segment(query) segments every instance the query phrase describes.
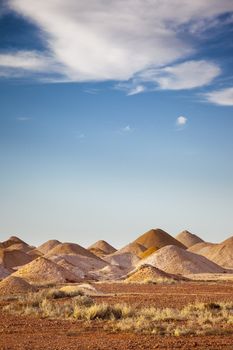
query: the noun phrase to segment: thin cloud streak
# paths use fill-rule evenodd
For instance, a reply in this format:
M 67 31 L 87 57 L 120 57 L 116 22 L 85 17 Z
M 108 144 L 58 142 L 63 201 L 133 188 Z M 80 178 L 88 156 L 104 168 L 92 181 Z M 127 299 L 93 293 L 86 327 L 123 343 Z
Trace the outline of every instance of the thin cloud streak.
M 216 105 L 225 106 L 233 106 L 233 87 L 228 87 L 230 88 L 227 88 L 210 92 L 202 95 L 204 97 L 205 101 L 212 103 Z

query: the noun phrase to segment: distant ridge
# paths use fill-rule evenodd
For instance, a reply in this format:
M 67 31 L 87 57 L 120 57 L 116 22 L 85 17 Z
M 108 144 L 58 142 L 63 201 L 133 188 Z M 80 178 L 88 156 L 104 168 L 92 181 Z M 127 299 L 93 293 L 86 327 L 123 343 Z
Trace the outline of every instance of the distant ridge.
M 201 238 L 194 234 L 186 230 L 184 230 L 175 237 L 176 239 L 177 240 L 182 243 L 182 244 L 188 248 L 198 243 L 204 242 Z
M 161 229 L 157 228 L 158 229 L 152 229 L 143 234 L 137 238 L 134 242 L 140 243 L 141 244 L 147 248 L 155 247 L 160 248 L 161 248 L 167 245 L 175 245 L 181 248 L 186 249 L 186 247 L 180 242 L 166 232 Z

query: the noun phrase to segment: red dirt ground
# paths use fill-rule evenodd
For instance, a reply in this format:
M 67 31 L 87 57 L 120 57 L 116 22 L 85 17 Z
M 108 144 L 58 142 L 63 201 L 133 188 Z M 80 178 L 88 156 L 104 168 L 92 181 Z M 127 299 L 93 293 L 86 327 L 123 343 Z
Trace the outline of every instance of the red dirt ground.
M 1 311 L 1 306 L 5 303 L 0 303 L 0 350 L 125 350 L 180 349 L 215 350 L 220 349 L 229 350 L 233 350 L 233 335 L 209 336 L 189 336 L 173 337 L 135 334 L 129 333 L 111 333 L 103 330 L 103 322 L 93 321 L 89 324 L 81 321 L 69 321 L 42 319 L 9 315 Z M 181 307 L 189 302 L 198 301 L 229 301 L 233 302 L 233 283 L 202 283 L 191 282 L 166 286 L 162 285 L 137 285 L 121 284 L 117 283 L 113 284 L 106 283 L 102 284 L 95 284 L 95 287 L 109 294 L 107 296 L 95 297 L 96 301 L 104 301 L 113 303 L 125 301 L 137 305 L 151 305 L 165 307 Z

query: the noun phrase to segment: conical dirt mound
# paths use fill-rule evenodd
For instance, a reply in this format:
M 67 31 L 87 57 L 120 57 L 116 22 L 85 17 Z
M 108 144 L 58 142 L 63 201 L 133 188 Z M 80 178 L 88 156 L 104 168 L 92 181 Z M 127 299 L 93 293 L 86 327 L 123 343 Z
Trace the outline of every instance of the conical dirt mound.
M 7 249 L 8 251 L 13 250 L 17 250 L 21 251 L 25 253 L 28 253 L 36 247 L 29 246 L 28 244 L 22 243 L 15 243 L 7 247 Z
M 133 242 L 131 243 L 130 243 L 116 252 L 115 254 L 124 253 L 132 253 L 138 256 L 141 256 L 139 255 L 147 250 L 148 249 L 141 244 L 137 242 Z
M 135 283 L 145 282 L 151 280 L 151 281 L 161 279 L 181 280 L 185 279 L 183 277 L 172 274 L 167 273 L 161 270 L 156 267 L 149 265 L 145 264 L 140 266 L 136 269 L 128 274 L 127 278 L 124 280 L 127 282 L 137 282 Z
M 135 241 L 133 241 L 141 244 L 147 248 L 153 247 L 154 246 L 160 248 L 161 248 L 167 245 L 174 245 L 184 249 L 186 248 L 182 243 L 178 241 L 166 232 L 160 229 L 153 229 L 138 237 Z
M 198 249 L 197 253 L 204 256 L 210 260 L 226 268 L 233 268 L 233 237 L 231 237 L 221 243 L 217 244 L 209 244 L 208 246 L 202 247 L 198 247 L 194 246 L 190 248 L 194 248 L 192 249 L 198 248 Z
M 95 254 L 97 253 L 98 257 L 101 253 L 101 255 L 106 255 L 114 253 L 117 250 L 107 242 L 103 240 L 100 240 L 96 242 L 89 247 L 87 249 L 91 252 Z
M 116 252 L 116 253 L 109 255 L 103 258 L 106 261 L 110 264 L 113 265 L 118 266 L 122 268 L 129 269 L 129 270 L 135 267 L 140 260 L 140 259 L 137 255 L 128 252 L 124 253 L 119 252 L 121 253 Z
M 7 248 L 14 244 L 21 244 L 25 246 L 28 246 L 28 244 L 19 238 L 15 236 L 11 236 L 10 238 L 0 243 L 0 247 L 3 248 Z
M 204 242 L 201 238 L 196 235 L 189 232 L 190 231 L 185 230 L 178 234 L 175 238 L 185 246 L 188 248 L 198 243 Z
M 48 240 L 48 241 L 44 243 L 36 248 L 37 250 L 38 251 L 39 251 L 44 254 L 46 254 L 55 247 L 60 244 L 61 244 L 61 242 L 57 240 Z
M 206 256 L 205 255 L 205 253 L 208 252 L 210 247 L 216 245 L 216 244 L 208 242 L 200 242 L 202 243 L 198 243 L 194 245 L 189 248 L 188 247 L 188 251 L 198 254 Z
M 58 245 L 57 245 L 46 254 L 46 257 L 50 257 L 56 255 L 60 255 L 77 254 L 86 256 L 97 259 L 99 258 L 88 250 L 77 244 L 73 243 L 62 243 Z
M 11 268 L 21 266 L 26 264 L 32 261 L 33 259 L 33 257 L 22 251 L 18 250 L 11 250 L 7 248 L 0 248 L 0 264 L 1 264 L 6 268 Z
M 14 295 L 24 293 L 36 291 L 34 290 L 36 289 L 23 279 L 19 277 L 11 276 L 10 276 L 6 278 L 1 282 L 0 283 L 0 296 L 3 295 Z
M 13 276 L 20 277 L 24 279 L 29 282 L 36 283 L 56 283 L 75 282 L 79 282 L 79 278 L 64 268 L 49 260 L 43 257 L 40 257 L 35 260 L 19 269 L 18 271 L 13 274 Z
M 197 254 L 189 252 L 178 247 L 170 245 L 171 246 L 166 246 L 160 249 L 156 252 L 151 255 L 147 258 L 142 260 L 140 264 L 144 263 L 149 264 L 158 268 L 168 273 L 186 275 L 186 274 L 205 273 L 223 273 L 224 269 L 206 258 Z

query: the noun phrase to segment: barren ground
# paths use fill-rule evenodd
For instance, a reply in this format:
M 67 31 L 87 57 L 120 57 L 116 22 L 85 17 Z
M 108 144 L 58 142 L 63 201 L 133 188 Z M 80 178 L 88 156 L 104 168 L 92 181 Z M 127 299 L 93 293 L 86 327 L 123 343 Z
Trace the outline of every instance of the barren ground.
M 174 337 L 125 333 L 111 333 L 103 330 L 103 322 L 93 321 L 89 323 L 81 321 L 67 321 L 43 319 L 39 319 L 34 317 L 16 316 L 3 313 L 1 309 L 4 304 L 3 301 L 0 305 L 0 350 L 69 350 L 73 349 L 82 350 L 97 350 L 160 349 L 197 349 L 208 350 L 222 349 L 233 350 L 233 335 L 209 336 L 186 336 Z M 186 282 L 185 283 L 170 285 L 143 285 L 116 283 L 96 283 L 95 286 L 98 290 L 108 294 L 94 297 L 96 302 L 100 302 L 105 301 L 111 303 L 127 302 L 128 304 L 164 307 L 181 307 L 191 302 L 198 301 L 212 302 L 227 301 L 233 302 L 233 282 Z

